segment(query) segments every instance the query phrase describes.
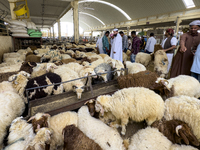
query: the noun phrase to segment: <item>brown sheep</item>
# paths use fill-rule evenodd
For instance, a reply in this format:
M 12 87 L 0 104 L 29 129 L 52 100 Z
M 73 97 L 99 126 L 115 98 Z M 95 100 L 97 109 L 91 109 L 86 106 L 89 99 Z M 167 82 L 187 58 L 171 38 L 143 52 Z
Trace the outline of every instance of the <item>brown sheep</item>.
M 8 78 L 13 75 L 19 73 L 17 72 L 7 72 L 5 73 L 0 73 L 0 82 L 7 81 L 8 81 Z
M 23 63 L 22 64 L 22 65 L 19 71 L 20 73 L 20 71 L 24 71 L 30 74 L 33 72 L 33 67 L 36 67 L 38 65 L 34 62 L 25 62 Z
M 197 139 L 193 133 L 191 129 L 185 122 L 178 120 L 172 120 L 168 121 L 164 120 L 161 120 L 159 121 L 154 122 L 151 126 L 155 128 L 158 128 L 160 132 L 164 134 L 173 144 L 178 143 L 176 144 L 181 144 L 182 139 L 183 140 L 185 144 L 189 145 L 190 142 L 192 145 L 199 146 L 199 143 Z
M 154 84 L 158 77 L 158 76 L 155 72 L 147 71 L 143 71 L 139 72 L 135 74 L 129 74 L 124 76 L 120 76 L 117 78 L 118 84 L 121 89 L 125 88 L 134 87 L 142 87 L 149 88 Z
M 99 119 L 99 116 L 100 112 L 97 112 L 95 108 L 96 101 L 92 99 L 93 100 L 90 100 L 86 102 L 85 101 L 85 105 L 89 106 L 88 107 L 88 111 L 89 110 L 91 116 L 95 118 Z
M 66 126 L 63 130 L 64 140 L 64 145 L 63 150 L 102 150 L 102 148 L 96 143 L 92 140 L 87 137 L 83 132 L 76 127 L 74 126 L 76 125 L 68 125 L 70 126 Z
M 67 64 L 73 62 L 77 62 L 76 59 L 70 58 L 68 59 L 64 59 L 63 58 L 62 63 Z
M 25 61 L 30 62 L 40 63 L 41 61 L 41 57 L 39 56 L 37 56 L 33 54 L 32 55 L 28 55 L 25 60 Z

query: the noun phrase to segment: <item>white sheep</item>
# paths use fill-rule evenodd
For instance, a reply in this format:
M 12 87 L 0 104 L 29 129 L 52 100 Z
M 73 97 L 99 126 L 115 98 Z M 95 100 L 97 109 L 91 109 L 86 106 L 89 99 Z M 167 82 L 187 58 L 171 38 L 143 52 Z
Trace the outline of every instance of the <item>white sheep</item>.
M 62 59 L 67 59 L 71 58 L 71 56 L 67 54 L 63 54 L 61 55 Z
M 129 61 L 126 61 L 125 63 L 127 69 L 128 67 L 128 74 L 134 74 L 142 71 L 146 71 L 146 67 L 143 65 L 139 63 L 132 63 Z
M 0 68 L 0 73 L 11 72 L 15 72 L 20 70 L 22 63 L 23 62 L 20 62 L 6 66 Z
M 51 150 L 55 150 L 57 148 L 55 147 L 63 146 L 64 142 L 64 138 L 62 134 L 63 129 L 68 125 L 70 125 L 75 124 L 73 125 L 77 126 L 78 117 L 76 112 L 72 112 L 68 111 L 68 112 L 61 113 L 57 115 L 50 117 L 50 116 L 43 113 L 38 113 L 34 116 L 29 119 L 29 121 L 32 120 L 32 124 L 36 124 L 40 125 L 35 128 L 34 126 L 34 130 L 38 129 L 37 128 L 44 127 L 43 125 L 47 125 L 47 127 L 52 129 L 53 131 L 53 136 L 51 142 Z M 45 121 L 44 122 L 44 117 L 46 117 Z M 43 121 L 41 121 L 42 119 Z
M 63 82 L 79 78 L 79 77 L 78 73 L 72 70 L 68 67 L 67 67 L 65 65 L 59 66 L 57 70 L 56 68 L 54 71 L 54 73 L 59 74 L 62 80 L 62 82 Z M 81 99 L 81 96 L 84 90 L 84 88 L 85 84 L 79 79 L 80 80 L 70 81 L 72 82 L 63 83 L 63 86 L 65 90 L 65 92 L 68 92 L 74 90 L 72 91 L 76 92 L 78 99 Z
M 104 59 L 99 59 L 93 62 L 88 65 L 85 66 L 90 66 L 91 68 L 95 68 L 101 64 L 104 63 Z
M 33 132 L 33 130 L 32 125 L 27 123 L 26 121 L 21 118 L 23 117 L 18 117 L 12 121 L 11 126 L 9 130 L 8 143 L 9 145 L 4 149 L 7 150 L 21 150 L 25 149 L 28 144 L 34 139 L 35 135 Z
M 197 99 L 193 97 L 185 96 L 175 96 L 177 97 L 172 97 L 166 100 L 165 103 L 166 110 L 165 111 L 165 115 L 164 117 L 168 120 L 177 119 L 183 121 L 188 124 L 191 128 L 195 136 L 197 137 L 198 141 L 200 141 L 200 121 L 199 117 L 200 111 L 200 101 Z
M 131 141 L 131 142 L 128 149 L 131 150 L 197 150 L 196 148 L 189 146 L 173 144 L 160 132 L 155 128 L 147 127 L 146 129 L 142 129 L 137 132 L 137 133 L 132 136 Z
M 114 129 L 108 126 L 101 121 L 92 117 L 91 116 L 88 110 L 88 108 L 87 106 L 83 106 L 79 109 L 78 114 L 78 128 L 88 137 L 96 142 L 102 149 L 107 150 L 125 150 L 123 143 L 123 141 L 117 130 Z
M 11 82 L 7 81 L 4 81 L 0 83 L 0 93 L 3 93 L 8 91 L 12 92 L 17 93 L 17 92 L 13 87 Z
M 157 94 L 150 90 L 146 88 L 138 87 L 134 87 L 136 88 L 125 88 L 116 92 L 111 96 L 107 95 L 97 97 L 97 102 L 95 106 L 97 112 L 99 110 L 103 117 L 104 111 L 109 113 L 109 111 L 115 116 L 117 120 L 121 121 L 122 131 L 120 132 L 124 135 L 125 135 L 126 131 L 126 125 L 128 124 L 129 118 L 133 120 L 133 121 L 140 122 L 144 120 L 148 123 L 146 124 L 151 125 L 154 121 L 159 120 L 163 117 L 164 113 L 164 103 L 161 97 Z M 112 127 L 118 127 L 118 121 L 110 123 Z
M 148 66 L 151 60 L 152 59 L 150 54 L 145 53 L 141 52 L 140 52 L 138 53 L 137 54 L 135 60 L 136 63 L 139 63 L 145 66 L 146 68 Z
M 66 54 L 68 54 L 72 57 L 76 56 L 75 55 L 75 52 L 72 50 L 68 50 L 67 49 Z
M 193 77 L 185 75 L 180 75 L 174 78 L 171 78 L 167 80 L 163 78 L 158 78 L 156 82 L 157 83 L 159 84 L 160 83 L 170 91 L 169 95 L 165 95 L 168 97 L 184 95 L 199 98 L 200 96 L 200 84 L 198 80 Z
M 20 96 L 17 93 L 13 92 L 7 91 L 3 93 L 0 93 L 0 126 L 0 149 L 1 149 L 3 145 L 3 141 L 4 137 L 5 136 L 7 132 L 7 128 L 15 118 L 21 115 L 24 111 L 25 107 L 24 102 Z
M 62 65 L 65 66 L 78 73 L 79 75 L 79 73 L 83 68 L 83 66 L 77 63 L 74 63 L 72 62 L 70 63 Z

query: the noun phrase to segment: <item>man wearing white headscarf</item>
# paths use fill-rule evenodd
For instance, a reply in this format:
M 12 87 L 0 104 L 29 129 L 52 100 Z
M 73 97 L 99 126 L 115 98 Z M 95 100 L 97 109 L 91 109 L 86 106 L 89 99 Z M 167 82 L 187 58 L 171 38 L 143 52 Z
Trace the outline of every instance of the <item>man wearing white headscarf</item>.
M 100 36 L 99 36 L 97 41 L 96 44 L 96 48 L 99 52 L 100 54 L 104 54 L 103 47 L 102 37 Z
M 170 78 L 175 77 L 179 75 L 189 75 L 191 74 L 190 70 L 192 66 L 194 55 L 194 50 L 197 50 L 197 46 L 199 45 L 200 41 L 200 33 L 198 33 L 198 31 L 200 28 L 200 20 L 195 20 L 189 24 L 190 28 L 189 32 L 183 34 L 180 39 L 180 48 L 177 52 L 177 53 L 173 59 L 171 70 Z
M 122 62 L 123 62 L 123 58 L 122 47 L 122 38 L 120 34 L 118 33 L 118 29 L 115 29 L 113 30 L 114 34 L 114 39 L 111 50 L 110 57 L 113 59 L 118 60 Z

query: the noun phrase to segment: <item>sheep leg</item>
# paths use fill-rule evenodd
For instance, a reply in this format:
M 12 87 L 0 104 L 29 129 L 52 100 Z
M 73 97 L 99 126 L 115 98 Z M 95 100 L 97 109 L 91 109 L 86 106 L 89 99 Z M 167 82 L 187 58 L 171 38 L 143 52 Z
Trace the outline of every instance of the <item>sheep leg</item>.
M 121 134 L 124 135 L 125 135 L 126 131 L 126 126 L 128 123 L 129 119 L 127 118 L 122 118 L 121 121 L 121 125 L 122 129 Z

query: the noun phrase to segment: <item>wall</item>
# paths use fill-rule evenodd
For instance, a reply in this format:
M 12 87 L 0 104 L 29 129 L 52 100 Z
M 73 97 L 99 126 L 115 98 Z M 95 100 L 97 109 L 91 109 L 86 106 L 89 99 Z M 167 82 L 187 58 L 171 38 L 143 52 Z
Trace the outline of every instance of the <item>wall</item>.
M 0 61 L 1 63 L 3 59 L 3 55 L 5 52 L 9 52 L 13 51 L 13 46 L 12 37 L 10 36 L 0 36 Z

